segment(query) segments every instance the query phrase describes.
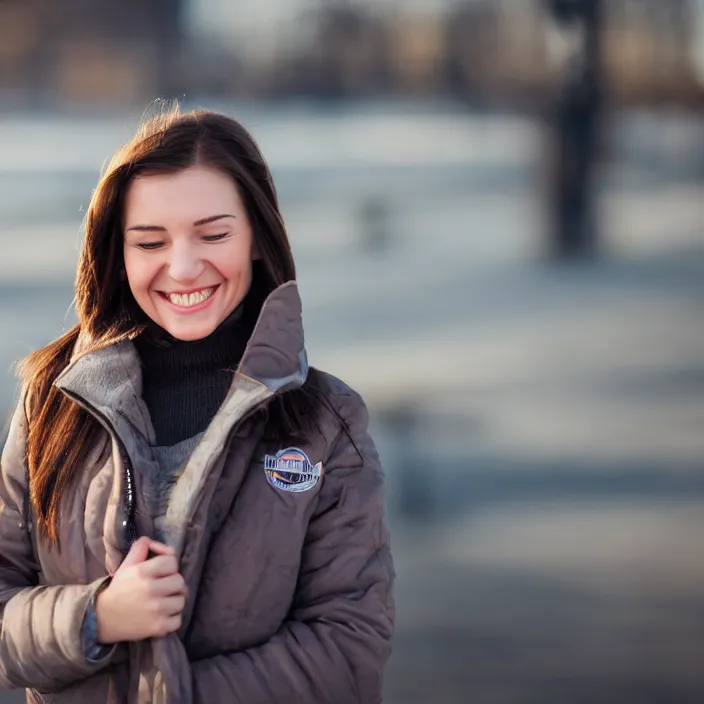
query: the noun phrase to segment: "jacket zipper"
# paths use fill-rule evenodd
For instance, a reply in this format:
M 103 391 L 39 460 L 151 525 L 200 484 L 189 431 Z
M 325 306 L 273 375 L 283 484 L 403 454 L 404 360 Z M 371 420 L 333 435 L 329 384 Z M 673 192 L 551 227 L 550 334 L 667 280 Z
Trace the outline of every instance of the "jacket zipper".
M 124 528 L 127 547 L 124 554 L 127 553 L 138 536 L 138 533 L 134 516 L 135 510 L 134 481 L 133 470 L 129 456 L 115 429 L 106 417 L 77 394 L 61 389 L 64 394 L 76 403 L 98 421 L 108 433 L 113 441 L 119 448 L 125 474 L 125 484 L 122 527 Z
M 97 420 L 109 434 L 120 449 L 120 454 L 123 462 L 125 474 L 124 511 L 122 525 L 124 529 L 127 547 L 125 555 L 139 536 L 135 519 L 135 503 L 133 470 L 129 456 L 122 442 L 114 428 L 107 418 L 88 403 L 80 396 L 64 389 L 60 389 L 66 396 L 75 402 Z M 223 448 L 228 448 L 237 429 L 243 422 L 258 412 L 261 408 L 270 398 L 261 400 L 245 412 L 233 425 L 229 431 Z

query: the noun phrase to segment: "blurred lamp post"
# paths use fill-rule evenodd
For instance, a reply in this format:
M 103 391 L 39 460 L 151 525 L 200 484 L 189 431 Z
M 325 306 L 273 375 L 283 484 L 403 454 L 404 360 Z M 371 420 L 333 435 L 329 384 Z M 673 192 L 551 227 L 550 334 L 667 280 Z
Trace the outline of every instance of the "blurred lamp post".
M 551 177 L 549 201 L 550 213 L 550 250 L 553 257 L 559 259 L 589 258 L 596 253 L 598 237 L 597 226 L 594 177 L 598 154 L 600 117 L 603 100 L 603 78 L 601 58 L 602 0 L 545 0 L 554 19 L 562 26 L 574 29 L 578 37 L 577 47 L 569 62 L 551 118 L 550 139 L 554 162 Z

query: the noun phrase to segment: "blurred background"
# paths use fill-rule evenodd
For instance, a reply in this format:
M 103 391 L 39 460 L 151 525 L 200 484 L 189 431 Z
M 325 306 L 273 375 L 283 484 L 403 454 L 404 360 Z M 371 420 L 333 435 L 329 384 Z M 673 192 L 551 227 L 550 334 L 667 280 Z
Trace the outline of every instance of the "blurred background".
M 683 703 L 704 701 L 704 70 L 704 0 L 113 0 L 0 0 L 0 412 L 9 413 L 16 395 L 12 363 L 72 325 L 72 281 L 85 209 L 105 158 L 135 130 L 145 110 L 159 96 L 224 111 L 248 125 L 272 165 L 299 268 L 310 360 L 356 387 L 372 407 L 374 431 L 388 475 L 388 501 L 397 570 L 398 633 L 385 687 L 388 704 L 615 703 Z

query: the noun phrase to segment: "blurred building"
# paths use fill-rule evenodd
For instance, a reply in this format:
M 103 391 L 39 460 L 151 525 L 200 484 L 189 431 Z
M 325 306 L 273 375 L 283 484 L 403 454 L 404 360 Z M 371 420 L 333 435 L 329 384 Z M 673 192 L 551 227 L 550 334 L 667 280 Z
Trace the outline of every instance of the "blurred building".
M 541 103 L 560 81 L 562 47 L 570 43 L 568 33 L 549 20 L 545 0 L 217 0 L 154 0 L 146 4 L 133 0 L 63 0 L 5 0 L 0 3 L 0 93 L 5 100 L 27 103 L 80 101 L 142 104 L 158 96 L 207 95 L 266 97 L 286 95 L 329 97 L 381 97 L 459 98 L 470 104 L 510 104 Z M 685 102 L 701 100 L 704 72 L 704 0 L 612 0 L 607 4 L 603 57 L 612 96 L 624 103 Z
M 47 0 L 6 0 L 0 4 L 0 88 L 6 97 L 33 102 L 56 101 L 124 101 L 143 100 L 144 96 L 177 90 L 174 67 L 178 65 L 183 27 L 183 0 L 152 0 L 146 3 L 135 0 L 102 0 L 98 3 L 87 0 L 62 0 L 61 4 Z
M 332 96 L 406 95 L 428 97 L 454 96 L 473 102 L 512 102 L 539 101 L 559 82 L 561 67 L 551 46 L 568 43 L 570 38 L 551 24 L 543 0 L 306 0 L 230 3 L 225 0 L 192 0 L 190 31 L 195 45 L 212 42 L 254 70 L 259 93 L 302 93 Z M 704 25 L 704 2 L 700 0 L 614 0 L 608 3 L 604 31 L 604 61 L 613 95 L 619 101 L 634 103 L 698 99 L 703 81 L 696 58 L 704 42 L 703 31 L 694 28 Z M 230 81 L 235 91 L 247 81 L 241 71 Z
M 622 103 L 659 103 L 664 101 L 687 102 L 701 99 L 701 88 L 704 83 L 704 76 L 698 72 L 696 56 L 704 43 L 704 36 L 701 30 L 697 32 L 697 26 L 704 26 L 704 4 L 699 0 L 670 0 L 663 2 L 656 0 L 623 0 L 605 3 L 607 14 L 607 25 L 605 29 L 604 60 L 612 96 Z

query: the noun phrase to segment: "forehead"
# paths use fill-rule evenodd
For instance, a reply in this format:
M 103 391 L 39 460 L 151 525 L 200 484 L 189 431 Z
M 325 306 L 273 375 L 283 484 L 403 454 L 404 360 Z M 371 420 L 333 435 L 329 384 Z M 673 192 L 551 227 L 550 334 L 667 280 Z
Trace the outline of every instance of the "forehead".
M 184 220 L 193 221 L 216 214 L 225 213 L 236 214 L 244 209 L 237 187 L 230 176 L 218 170 L 206 167 L 194 166 L 178 172 L 164 174 L 140 175 L 132 180 L 125 193 L 124 217 L 126 227 L 138 224 L 164 224 L 168 221 L 175 223 Z

